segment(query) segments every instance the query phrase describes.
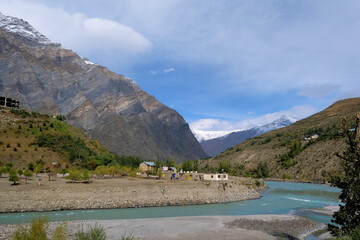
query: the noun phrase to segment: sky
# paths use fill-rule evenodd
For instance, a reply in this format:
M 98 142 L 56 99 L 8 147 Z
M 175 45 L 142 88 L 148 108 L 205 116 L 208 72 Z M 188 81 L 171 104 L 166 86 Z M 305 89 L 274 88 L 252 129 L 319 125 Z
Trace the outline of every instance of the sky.
M 46 0 L 0 0 L 0 11 L 4 14 L 24 19 L 52 41 L 61 43 L 63 47 L 73 50 L 83 57 L 107 67 L 113 71 L 131 78 L 147 92 L 169 107 L 178 111 L 190 125 L 192 129 L 206 131 L 226 131 L 245 129 L 258 125 L 269 123 L 282 115 L 303 118 L 322 110 L 338 100 L 353 97 L 359 97 L 360 57 L 360 0 L 304 0 L 300 1 L 286 0 L 93 0 L 60 0 L 54 1 Z

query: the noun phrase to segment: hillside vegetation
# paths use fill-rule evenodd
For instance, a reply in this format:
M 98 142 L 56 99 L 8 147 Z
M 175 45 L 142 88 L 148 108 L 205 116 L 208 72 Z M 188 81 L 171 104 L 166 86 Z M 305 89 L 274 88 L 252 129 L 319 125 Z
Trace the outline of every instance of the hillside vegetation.
M 79 128 L 74 127 L 63 121 L 64 117 L 60 115 L 55 118 L 51 116 L 23 110 L 19 110 L 4 108 L 0 108 L 0 166 L 4 165 L 11 162 L 15 168 L 22 168 L 35 161 L 43 163 L 44 167 L 49 169 L 54 168 L 68 168 L 74 166 L 78 166 L 92 170 L 99 165 L 107 165 L 115 163 L 135 167 L 143 160 L 139 157 L 121 156 L 110 153 L 108 149 L 94 140 L 89 140 Z
M 350 127 L 355 126 L 354 117 L 356 112 L 360 110 L 360 98 L 353 98 L 339 101 L 322 111 L 307 118 L 301 120 L 287 127 L 272 131 L 267 133 L 247 140 L 229 149 L 214 157 L 201 161 L 200 166 L 205 170 L 211 171 L 216 167 L 220 165 L 230 165 L 232 175 L 293 179 L 304 181 L 321 182 L 327 181 L 330 174 L 337 174 L 339 167 L 339 160 L 335 155 L 336 152 L 343 152 L 346 148 L 346 143 L 344 135 L 340 128 L 340 124 L 345 116 L 348 120 Z

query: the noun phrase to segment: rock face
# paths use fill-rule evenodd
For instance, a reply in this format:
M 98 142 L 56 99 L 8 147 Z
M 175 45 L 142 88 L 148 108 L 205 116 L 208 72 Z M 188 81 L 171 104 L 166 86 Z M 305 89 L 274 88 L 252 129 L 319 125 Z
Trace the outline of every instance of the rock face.
M 38 32 L 25 21 L 13 17 L 5 16 L 0 13 L 0 95 L 13 98 L 20 101 L 20 106 L 27 109 L 34 110 L 53 115 L 60 114 L 66 115 L 69 123 L 82 129 L 90 137 L 98 140 L 112 151 L 120 154 L 135 155 L 150 159 L 173 157 L 177 160 L 202 158 L 206 155 L 190 130 L 188 125 L 176 111 L 167 107 L 145 92 L 132 80 L 123 76 L 110 71 L 106 68 L 82 58 L 72 51 L 62 48 L 60 44 L 55 44 Z
M 265 133 L 270 131 L 288 126 L 296 121 L 297 119 L 285 116 L 282 117 L 268 124 L 259 127 L 255 127 L 247 130 L 234 132 L 224 136 L 208 140 L 202 141 L 200 143 L 206 153 L 210 156 L 214 156 L 224 151 L 228 148 L 232 147 L 248 139 Z

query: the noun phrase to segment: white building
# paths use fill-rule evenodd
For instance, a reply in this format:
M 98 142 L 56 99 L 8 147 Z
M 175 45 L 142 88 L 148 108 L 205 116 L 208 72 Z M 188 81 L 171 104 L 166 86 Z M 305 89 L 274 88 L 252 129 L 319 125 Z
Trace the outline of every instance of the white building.
M 217 181 L 228 180 L 228 174 L 226 173 L 216 173 L 212 174 L 204 174 L 203 177 L 204 180 Z

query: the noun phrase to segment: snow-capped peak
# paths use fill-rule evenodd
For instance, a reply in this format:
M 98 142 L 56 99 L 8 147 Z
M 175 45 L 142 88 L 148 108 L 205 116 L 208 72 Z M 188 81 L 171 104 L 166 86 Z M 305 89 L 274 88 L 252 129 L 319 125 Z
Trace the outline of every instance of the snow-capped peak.
M 284 115 L 281 116 L 281 117 L 269 123 L 251 127 L 244 129 L 236 129 L 228 131 L 220 130 L 214 131 L 216 130 L 199 130 L 194 128 L 190 128 L 193 133 L 196 139 L 201 143 L 201 142 L 217 138 L 223 138 L 227 137 L 231 133 L 243 131 L 252 129 L 256 131 L 260 134 L 277 129 L 285 127 L 299 120 L 298 118 Z
M 5 31 L 8 32 L 17 34 L 29 40 L 34 41 L 40 44 L 46 45 L 53 44 L 50 40 L 40 33 L 27 22 L 21 19 L 19 19 L 14 17 L 3 15 L 0 11 L 0 29 Z
M 200 142 L 201 142 L 212 139 L 216 138 L 225 137 L 231 133 L 233 132 L 242 131 L 240 130 L 222 131 L 209 131 L 203 130 L 191 129 L 196 139 Z
M 262 125 L 257 128 L 259 132 L 265 133 L 266 132 L 281 128 L 288 126 L 293 123 L 297 121 L 298 120 L 297 118 L 283 115 L 280 118 L 270 123 Z

